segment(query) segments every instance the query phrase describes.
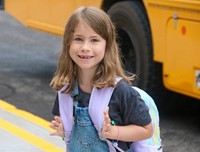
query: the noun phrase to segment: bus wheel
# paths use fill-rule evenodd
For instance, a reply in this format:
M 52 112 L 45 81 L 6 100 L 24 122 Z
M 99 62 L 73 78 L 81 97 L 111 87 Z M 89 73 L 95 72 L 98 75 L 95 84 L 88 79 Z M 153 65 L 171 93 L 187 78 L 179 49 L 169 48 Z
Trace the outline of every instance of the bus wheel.
M 155 94 L 157 95 L 156 98 L 159 96 L 163 96 L 159 93 L 155 91 L 164 89 L 162 82 L 162 65 L 154 62 L 153 59 L 153 50 L 151 33 L 149 24 L 147 16 L 145 12 L 145 9 L 142 3 L 138 1 L 123 1 L 114 4 L 107 12 L 111 18 L 115 25 L 117 30 L 118 36 L 117 40 L 123 56 L 122 60 L 124 64 L 126 70 L 132 73 L 136 74 L 136 78 L 133 84 L 147 91 L 151 95 L 155 98 Z

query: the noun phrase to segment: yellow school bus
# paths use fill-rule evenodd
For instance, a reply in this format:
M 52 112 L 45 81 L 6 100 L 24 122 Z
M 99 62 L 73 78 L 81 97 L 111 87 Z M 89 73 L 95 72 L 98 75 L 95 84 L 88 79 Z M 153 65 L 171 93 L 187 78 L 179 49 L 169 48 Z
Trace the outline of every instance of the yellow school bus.
M 116 26 L 119 37 L 117 40 L 122 50 L 124 64 L 126 69 L 131 72 L 136 73 L 137 77 L 134 84 L 150 92 L 156 92 L 162 84 L 166 89 L 199 99 L 200 99 L 200 0 L 131 0 L 127 1 L 123 0 L 4 0 L 4 9 L 24 24 L 29 27 L 56 34 L 61 35 L 63 34 L 65 25 L 69 16 L 78 6 L 96 6 L 106 11 L 110 16 Z

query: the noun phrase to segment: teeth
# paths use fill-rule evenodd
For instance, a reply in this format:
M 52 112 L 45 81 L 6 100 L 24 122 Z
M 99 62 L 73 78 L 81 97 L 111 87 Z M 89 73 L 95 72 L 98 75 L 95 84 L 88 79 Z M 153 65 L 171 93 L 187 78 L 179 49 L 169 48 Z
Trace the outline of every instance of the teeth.
M 80 58 L 86 59 L 90 59 L 92 57 L 90 56 L 80 56 Z

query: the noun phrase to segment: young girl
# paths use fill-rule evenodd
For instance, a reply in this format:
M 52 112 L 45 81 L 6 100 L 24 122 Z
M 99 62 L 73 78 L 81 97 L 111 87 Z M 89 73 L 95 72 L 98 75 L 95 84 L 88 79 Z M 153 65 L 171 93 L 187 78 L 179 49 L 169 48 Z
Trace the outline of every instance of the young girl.
M 54 90 L 58 91 L 57 97 L 53 109 L 53 114 L 56 115 L 50 126 L 52 128 L 56 130 L 56 131 L 50 135 L 57 135 L 66 138 L 67 152 L 78 152 L 82 151 L 93 152 L 109 152 L 112 148 L 108 145 L 109 141 L 115 141 L 116 151 L 131 151 L 131 143 L 135 141 L 143 140 L 151 137 L 153 132 L 150 115 L 149 114 L 148 108 L 137 92 L 130 86 L 131 82 L 134 78 L 134 75 L 128 76 L 122 67 L 120 54 L 116 41 L 116 35 L 114 26 L 109 17 L 105 12 L 97 8 L 91 7 L 81 7 L 76 10 L 69 19 L 64 32 L 63 47 L 60 56 L 57 70 L 51 84 Z M 94 90 L 102 90 L 106 88 L 113 88 L 114 90 L 108 104 L 109 109 L 107 108 L 102 112 L 103 122 L 98 130 L 91 117 L 90 111 L 88 107 L 95 107 L 90 105 L 91 104 Z M 103 103 L 105 94 L 101 94 Z M 62 106 L 66 103 L 69 106 Z M 100 98 L 98 102 L 102 102 Z

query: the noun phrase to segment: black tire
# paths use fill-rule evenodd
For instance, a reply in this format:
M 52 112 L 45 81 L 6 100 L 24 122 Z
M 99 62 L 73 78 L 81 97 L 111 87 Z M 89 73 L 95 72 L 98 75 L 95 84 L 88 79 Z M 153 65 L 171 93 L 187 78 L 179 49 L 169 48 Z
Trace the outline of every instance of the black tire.
M 130 72 L 135 73 L 137 77 L 134 83 L 141 88 L 145 90 L 148 90 L 151 84 L 153 63 L 152 46 L 151 34 L 149 26 L 147 17 L 146 16 L 145 11 L 141 3 L 137 1 L 126 1 L 122 2 L 119 2 L 114 4 L 108 11 L 108 13 L 113 21 L 117 29 L 119 39 L 117 40 L 119 44 L 122 51 L 123 59 L 122 59 L 124 63 L 126 70 Z
M 153 50 L 151 33 L 149 24 L 147 16 L 145 12 L 145 9 L 141 2 L 137 1 L 124 1 L 122 2 L 118 2 L 111 6 L 107 13 L 108 13 L 115 25 L 117 30 L 118 36 L 118 40 L 117 40 L 122 51 L 123 58 L 122 60 L 125 66 L 125 69 L 130 72 L 136 74 L 136 78 L 134 81 L 134 85 L 137 86 L 146 91 L 156 100 L 159 101 L 159 105 L 164 102 L 163 98 L 165 98 L 168 94 L 162 83 L 162 64 L 153 62 Z

